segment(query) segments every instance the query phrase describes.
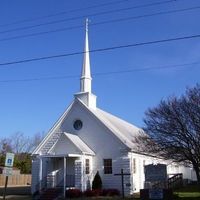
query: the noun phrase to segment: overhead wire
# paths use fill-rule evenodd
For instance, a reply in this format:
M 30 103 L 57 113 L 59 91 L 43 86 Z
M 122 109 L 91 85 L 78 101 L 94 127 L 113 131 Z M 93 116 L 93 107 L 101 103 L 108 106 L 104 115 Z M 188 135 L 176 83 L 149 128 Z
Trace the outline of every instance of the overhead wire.
M 138 68 L 123 70 L 113 71 L 107 72 L 93 73 L 92 75 L 93 77 L 100 76 L 120 74 L 128 73 L 139 72 L 149 71 L 154 70 L 158 70 L 173 69 L 186 67 L 194 65 L 200 64 L 199 60 L 197 63 L 197 61 L 195 62 L 186 63 L 178 64 L 168 65 L 152 67 L 148 67 Z M 69 79 L 74 78 L 78 78 L 81 76 L 77 75 L 68 75 L 66 76 L 56 76 L 46 77 L 34 78 L 20 79 L 16 79 L 0 80 L 0 83 L 19 82 L 24 82 L 37 81 L 54 80 Z
M 193 7 L 186 8 L 180 9 L 176 9 L 167 11 L 159 12 L 154 13 L 150 14 L 141 15 L 129 17 L 115 19 L 102 21 L 101 22 L 91 23 L 90 22 L 90 26 L 95 26 L 107 24 L 111 23 L 115 23 L 124 21 L 135 20 L 145 18 L 162 15 L 168 14 L 177 13 L 183 12 L 190 11 L 198 9 L 200 9 L 200 6 L 195 6 Z M 47 31 L 46 31 L 35 33 L 21 35 L 9 37 L 0 39 L 0 42 L 13 40 L 17 39 L 28 38 L 26 37 L 31 37 L 48 34 L 51 33 L 59 32 L 68 31 L 81 28 L 85 27 L 82 25 L 77 25 L 79 26 L 74 26 L 58 29 Z
M 0 31 L 0 34 L 8 33 L 18 31 L 30 29 L 43 26 L 50 25 L 54 24 L 61 23 L 68 21 L 76 20 L 79 19 L 83 19 L 85 18 L 97 16 L 109 14 L 113 13 L 126 11 L 138 8 L 141 8 L 153 6 L 165 4 L 174 2 L 174 0 L 168 0 L 166 1 L 162 1 L 151 3 L 139 5 L 130 7 L 117 9 L 106 11 L 90 14 L 80 16 L 65 18 L 66 19 L 56 20 L 52 21 L 38 24 L 34 25 L 27 26 L 23 27 L 15 28 L 2 31 Z
M 57 16 L 71 13 L 79 11 L 87 10 L 89 9 L 102 7 L 110 5 L 113 5 L 126 2 L 132 1 L 134 0 L 120 0 L 116 1 L 113 1 L 109 2 L 96 5 L 80 8 L 68 10 L 69 11 L 64 11 L 53 14 L 46 15 L 30 19 L 19 20 L 17 21 L 5 24 L 0 24 L 0 27 L 3 27 L 13 25 L 24 23 L 26 22 L 30 22 L 42 19 L 53 17 Z
M 134 43 L 130 44 L 114 46 L 110 47 L 94 49 L 87 52 L 93 53 L 97 52 L 101 52 L 113 50 L 125 48 L 129 48 L 139 46 L 149 45 L 156 44 L 164 43 L 168 42 L 186 40 L 191 39 L 195 39 L 200 38 L 200 34 L 195 34 L 197 35 L 191 35 L 179 37 L 163 39 L 159 40 L 155 40 L 143 42 Z M 1 63 L 0 62 L 0 66 L 6 66 L 10 65 L 19 64 L 25 63 L 38 61 L 45 60 L 54 59 L 59 58 L 72 56 L 84 54 L 86 52 L 82 51 L 78 51 L 80 52 L 74 52 L 70 53 L 60 54 L 48 56 L 39 57 L 35 58 L 24 59 L 22 60 L 12 61 Z
M 92 26 L 99 25 L 103 24 L 112 23 L 124 21 L 134 20 L 142 18 L 151 17 L 155 16 L 168 14 L 177 13 L 188 11 L 199 9 L 200 9 L 200 6 L 196 6 L 187 8 L 180 9 L 176 9 L 167 11 L 163 11 L 154 13 L 141 15 L 129 17 L 124 18 L 116 19 L 105 21 L 94 23 L 89 25 Z

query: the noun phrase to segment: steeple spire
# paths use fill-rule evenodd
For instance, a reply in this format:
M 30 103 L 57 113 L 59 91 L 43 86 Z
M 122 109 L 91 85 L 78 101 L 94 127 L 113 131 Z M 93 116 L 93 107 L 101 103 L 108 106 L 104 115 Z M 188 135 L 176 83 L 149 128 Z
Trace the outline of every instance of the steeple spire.
M 85 31 L 86 31 L 85 35 L 85 39 L 84 56 L 83 61 L 82 72 L 80 80 L 80 84 L 81 84 L 80 88 L 80 92 L 87 92 L 91 93 L 91 83 L 92 77 L 91 79 L 90 64 L 90 60 L 89 49 L 88 32 L 88 21 L 90 20 L 86 19 L 86 27 Z
M 91 79 L 90 64 L 89 46 L 88 33 L 88 19 L 86 19 L 85 39 L 85 45 L 84 49 L 83 60 L 82 71 L 80 81 L 80 92 L 75 94 L 75 98 L 81 101 L 87 106 L 92 109 L 96 109 L 96 97 L 93 93 L 92 95 L 91 87 L 92 77 Z

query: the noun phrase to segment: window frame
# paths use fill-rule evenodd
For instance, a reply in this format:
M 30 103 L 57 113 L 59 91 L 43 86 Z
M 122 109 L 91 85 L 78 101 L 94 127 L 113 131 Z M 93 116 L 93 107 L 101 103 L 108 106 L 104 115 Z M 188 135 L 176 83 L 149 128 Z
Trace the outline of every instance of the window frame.
M 133 169 L 133 174 L 136 174 L 137 172 L 137 167 L 136 158 L 133 158 L 132 163 L 133 161 L 132 171 Z
M 90 174 L 90 159 L 86 158 L 88 159 L 85 159 L 85 172 L 86 174 Z
M 110 159 L 103 159 L 104 173 L 105 174 L 112 174 L 113 170 L 112 161 L 112 159 L 108 158 Z

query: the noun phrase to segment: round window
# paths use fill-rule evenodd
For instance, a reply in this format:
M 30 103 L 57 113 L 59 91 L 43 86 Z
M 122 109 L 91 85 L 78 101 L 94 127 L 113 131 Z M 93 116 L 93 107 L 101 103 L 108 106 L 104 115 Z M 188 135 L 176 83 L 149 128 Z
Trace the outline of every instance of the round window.
M 83 124 L 81 120 L 76 120 L 73 125 L 74 129 L 79 130 L 82 128 Z

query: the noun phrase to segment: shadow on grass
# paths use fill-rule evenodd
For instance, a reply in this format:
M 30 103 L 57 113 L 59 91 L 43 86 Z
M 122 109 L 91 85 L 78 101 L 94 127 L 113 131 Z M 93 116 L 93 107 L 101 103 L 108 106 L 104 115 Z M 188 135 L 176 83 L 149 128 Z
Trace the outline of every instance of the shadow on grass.
M 179 198 L 175 198 L 175 200 L 200 200 L 200 197 L 177 197 Z
M 175 199 L 190 200 L 200 200 L 200 186 L 198 185 L 189 185 L 186 187 L 184 187 L 175 191 L 174 193 L 177 198 Z

